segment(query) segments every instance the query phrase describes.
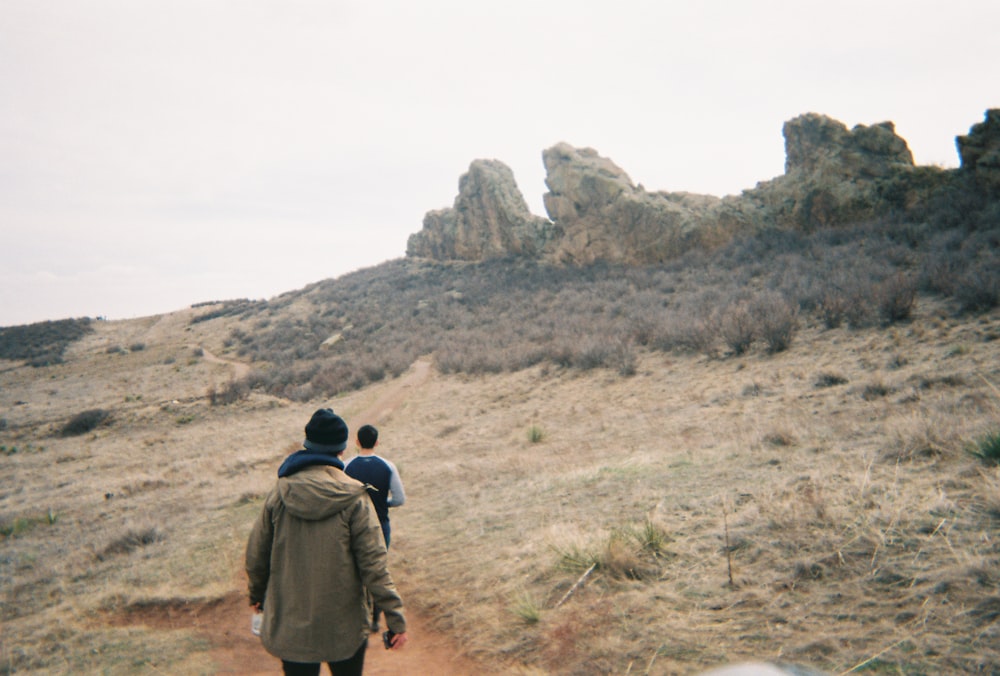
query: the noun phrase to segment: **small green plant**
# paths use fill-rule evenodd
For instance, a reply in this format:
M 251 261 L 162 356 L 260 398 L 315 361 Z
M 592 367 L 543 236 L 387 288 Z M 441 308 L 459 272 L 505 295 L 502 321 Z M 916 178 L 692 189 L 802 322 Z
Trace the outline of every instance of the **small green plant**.
M 515 601 L 512 607 L 512 612 L 524 622 L 529 625 L 536 624 L 541 620 L 542 608 L 532 595 L 527 592 L 523 592 Z
M 666 553 L 667 547 L 673 539 L 665 528 L 649 519 L 647 519 L 642 526 L 638 528 L 632 534 L 641 550 L 651 554 L 655 557 L 659 557 Z
M 22 536 L 32 531 L 38 526 L 42 524 L 55 525 L 58 520 L 58 514 L 49 508 L 46 514 L 41 516 L 35 516 L 19 517 L 9 521 L 0 522 L 0 537 L 7 538 L 13 538 Z
M 538 426 L 533 425 L 529 428 L 528 433 L 528 439 L 530 443 L 539 443 L 544 440 L 545 435 L 543 430 Z
M 555 548 L 560 558 L 558 566 L 561 570 L 572 572 L 584 571 L 595 565 L 600 569 L 602 556 L 600 552 L 585 548 L 579 545 L 572 545 L 566 548 Z
M 959 344 L 949 348 L 946 354 L 947 357 L 955 357 L 962 356 L 968 354 L 970 350 L 968 346 L 963 344 Z
M 995 430 L 988 433 L 976 440 L 970 448 L 970 453 L 985 463 L 994 466 L 1000 464 L 1000 430 Z

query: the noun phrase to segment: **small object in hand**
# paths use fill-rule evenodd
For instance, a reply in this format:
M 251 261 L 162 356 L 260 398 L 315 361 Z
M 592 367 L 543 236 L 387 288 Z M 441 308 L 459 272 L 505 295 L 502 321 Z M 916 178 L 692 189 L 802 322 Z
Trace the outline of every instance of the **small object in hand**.
M 392 647 L 392 642 L 395 636 L 395 634 L 392 630 L 388 630 L 382 634 L 383 643 L 386 650 L 393 648 Z
M 256 612 L 252 615 L 251 624 L 251 630 L 252 634 L 256 636 L 260 636 L 263 616 L 262 612 Z

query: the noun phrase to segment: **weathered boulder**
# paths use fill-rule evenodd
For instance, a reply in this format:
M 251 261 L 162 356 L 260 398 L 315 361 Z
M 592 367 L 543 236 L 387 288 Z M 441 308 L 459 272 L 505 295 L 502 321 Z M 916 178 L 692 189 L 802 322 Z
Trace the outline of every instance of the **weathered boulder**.
M 635 264 L 661 262 L 677 255 L 690 245 L 711 209 L 721 201 L 717 197 L 684 193 L 648 192 L 634 185 L 626 173 L 611 161 L 590 148 L 577 149 L 563 142 L 542 152 L 549 192 L 542 196 L 545 208 L 556 229 L 545 252 L 547 256 L 561 263 L 584 264 L 599 260 Z
M 831 175 L 835 178 L 863 179 L 886 176 L 901 166 L 913 166 L 912 155 L 904 139 L 895 134 L 894 123 L 884 122 L 870 126 L 858 125 L 849 131 L 845 125 L 828 117 L 814 113 L 808 113 L 787 121 L 783 127 L 786 154 L 785 175 L 799 172 L 809 175 Z
M 468 172 L 459 179 L 459 192 L 452 207 L 428 212 L 424 217 L 423 230 L 410 236 L 407 245 L 407 256 L 443 260 L 481 260 L 512 255 L 533 257 L 540 254 L 551 231 L 551 224 L 545 219 L 531 214 L 509 167 L 500 161 L 479 159 L 472 162 Z
M 908 175 L 914 168 L 912 155 L 904 139 L 896 135 L 893 122 L 884 122 L 870 126 L 858 125 L 850 130 L 840 122 L 816 113 L 808 113 L 787 121 L 783 128 L 786 155 L 785 174 L 744 192 L 740 211 L 751 216 L 746 226 L 803 228 L 808 229 L 873 218 L 889 209 L 884 194 L 888 185 L 906 184 Z
M 955 137 L 961 163 L 961 171 L 972 173 L 977 184 L 986 191 L 995 194 L 1000 193 L 1000 109 L 990 109 L 985 112 L 985 120 L 972 126 L 968 135 Z

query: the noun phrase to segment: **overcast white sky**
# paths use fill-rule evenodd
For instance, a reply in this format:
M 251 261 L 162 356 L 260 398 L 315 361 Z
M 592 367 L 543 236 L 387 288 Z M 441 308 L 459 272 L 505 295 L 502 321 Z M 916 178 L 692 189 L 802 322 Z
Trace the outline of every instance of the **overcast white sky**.
M 892 120 L 920 164 L 958 165 L 954 139 L 1000 103 L 999 1 L 995 0 L 601 0 L 0 0 L 0 326 L 58 318 L 102 315 L 114 319 L 163 313 L 213 299 L 264 298 L 404 255 L 408 236 L 420 230 L 426 211 L 453 205 L 459 177 L 475 158 L 499 159 L 510 166 L 533 212 L 544 216 L 542 151 L 558 142 L 593 147 L 649 189 L 731 195 L 784 172 L 783 122 L 805 112 L 824 113 L 850 126 Z

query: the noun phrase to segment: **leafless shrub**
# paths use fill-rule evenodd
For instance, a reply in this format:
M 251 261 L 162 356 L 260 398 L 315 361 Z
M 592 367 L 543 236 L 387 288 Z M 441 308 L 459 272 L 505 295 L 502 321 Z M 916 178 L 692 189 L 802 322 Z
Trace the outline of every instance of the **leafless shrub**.
M 891 324 L 909 319 L 912 313 L 916 298 L 917 285 L 909 276 L 899 273 L 888 278 L 878 285 L 875 292 L 876 302 L 879 316 L 885 324 Z
M 771 293 L 756 298 L 751 307 L 752 314 L 756 324 L 755 335 L 764 341 L 768 353 L 776 353 L 788 349 L 798 328 L 798 318 L 796 308 L 780 295 Z
M 991 265 L 980 264 L 958 277 L 954 287 L 954 295 L 962 312 L 979 313 L 986 312 L 1000 305 L 1000 261 L 994 260 Z
M 207 395 L 211 406 L 219 406 L 231 404 L 247 398 L 251 390 L 249 381 L 245 378 L 231 380 L 225 385 L 221 389 L 217 389 L 214 385 L 210 386 Z
M 842 291 L 834 289 L 829 289 L 823 293 L 817 308 L 818 313 L 825 326 L 830 329 L 839 327 L 847 318 L 852 301 L 847 294 Z
M 724 342 L 732 351 L 736 355 L 742 355 L 749 349 L 757 335 L 756 323 L 748 305 L 745 301 L 737 301 L 726 308 L 721 312 L 719 320 L 719 332 Z

